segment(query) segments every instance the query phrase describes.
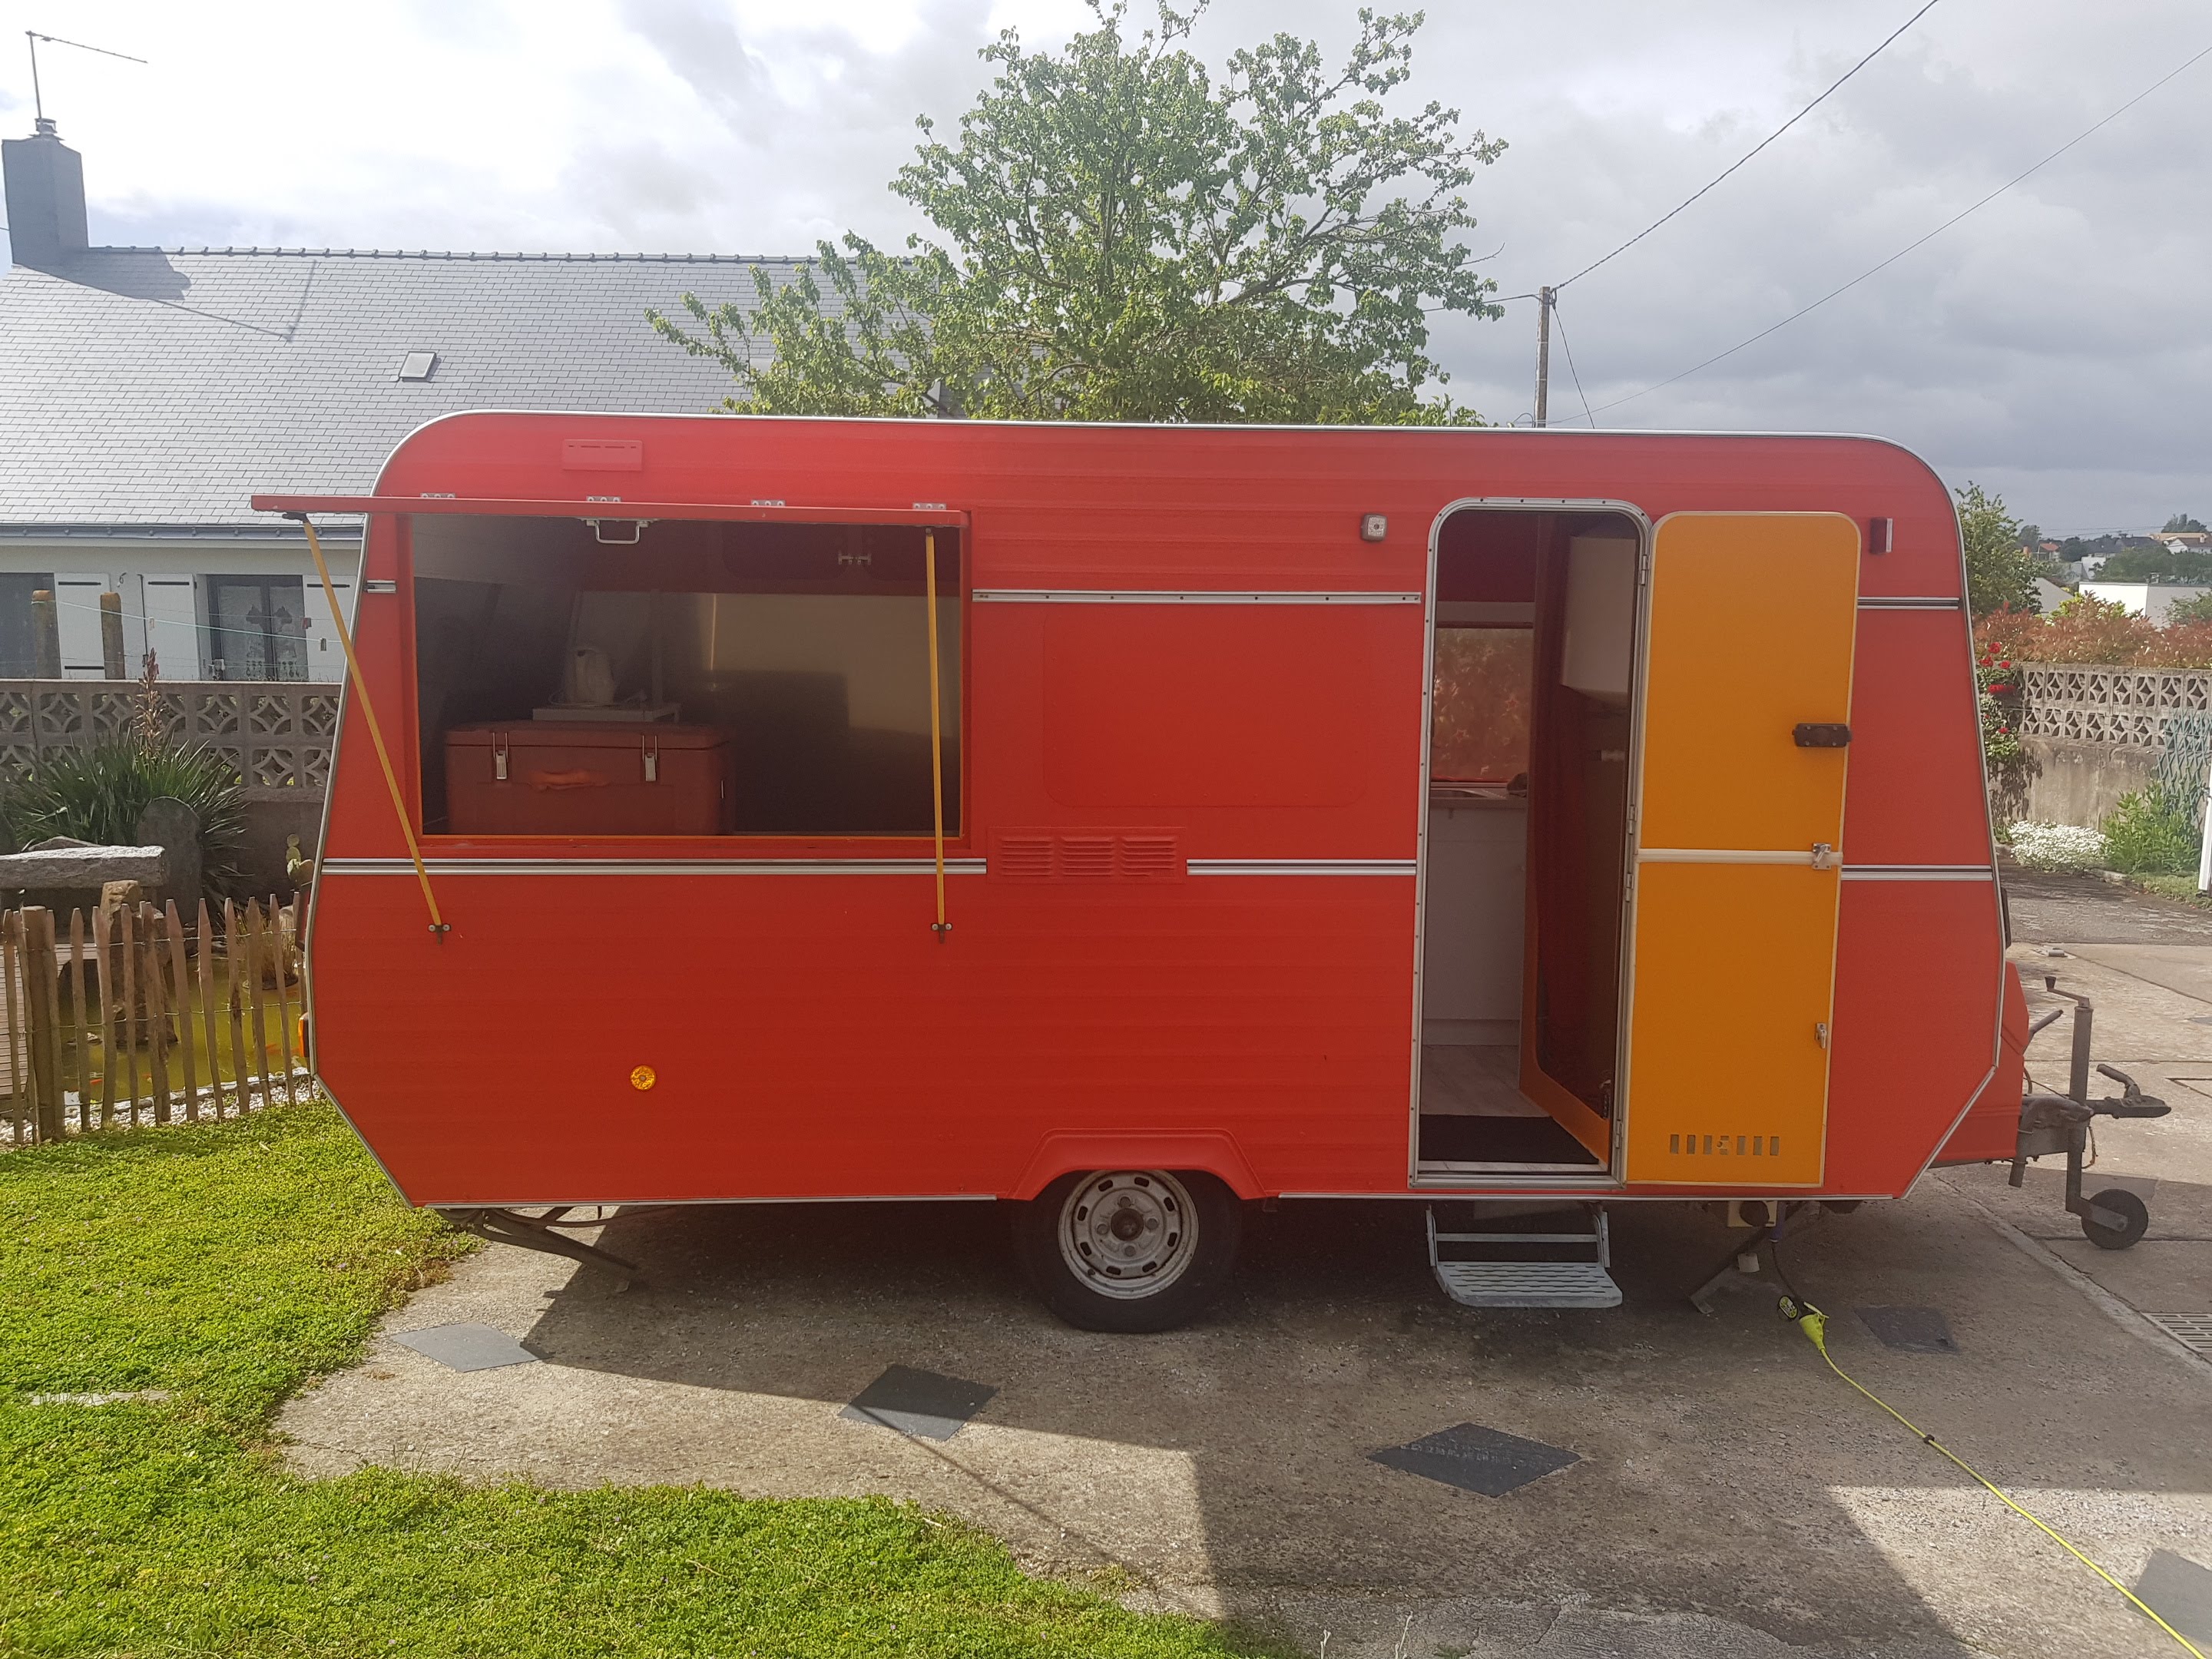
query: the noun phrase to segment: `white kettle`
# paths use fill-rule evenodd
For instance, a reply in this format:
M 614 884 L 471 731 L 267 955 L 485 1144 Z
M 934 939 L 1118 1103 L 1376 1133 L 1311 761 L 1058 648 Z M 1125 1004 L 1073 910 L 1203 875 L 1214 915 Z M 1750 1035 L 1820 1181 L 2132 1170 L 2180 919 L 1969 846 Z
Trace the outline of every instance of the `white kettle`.
M 616 691 L 614 677 L 606 652 L 595 647 L 579 646 L 569 648 L 564 672 L 562 702 L 571 707 L 604 707 L 614 702 Z

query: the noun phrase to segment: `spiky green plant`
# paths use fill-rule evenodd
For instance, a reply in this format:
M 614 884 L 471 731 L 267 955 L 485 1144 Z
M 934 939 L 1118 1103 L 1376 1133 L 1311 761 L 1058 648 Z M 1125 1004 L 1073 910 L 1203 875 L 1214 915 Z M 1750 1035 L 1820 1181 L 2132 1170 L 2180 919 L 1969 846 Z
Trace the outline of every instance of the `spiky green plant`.
M 135 845 L 139 817 L 156 797 L 174 797 L 191 806 L 198 819 L 204 883 L 214 892 L 237 893 L 244 882 L 240 861 L 246 830 L 244 787 L 229 758 L 206 747 L 145 744 L 128 735 L 88 748 L 56 752 L 0 795 L 0 826 L 18 849 L 52 836 L 64 836 L 100 845 Z
M 2195 798 L 2154 783 L 2147 789 L 2124 793 L 2100 825 L 2105 838 L 2110 867 L 2130 873 L 2185 874 L 2195 872 L 2200 853 Z

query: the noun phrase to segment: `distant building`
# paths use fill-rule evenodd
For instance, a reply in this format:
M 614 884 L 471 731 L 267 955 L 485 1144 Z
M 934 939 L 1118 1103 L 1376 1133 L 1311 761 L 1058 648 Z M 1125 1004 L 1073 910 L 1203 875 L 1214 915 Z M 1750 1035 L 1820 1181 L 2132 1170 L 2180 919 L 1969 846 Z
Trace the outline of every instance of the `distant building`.
M 2084 594 L 2122 605 L 2130 613 L 2144 616 L 2155 623 L 2163 624 L 2174 606 L 2212 592 L 2212 587 L 2151 583 L 2106 582 L 2084 581 L 2079 590 Z
M 2039 612 L 2046 616 L 2053 612 L 2065 601 L 2075 596 L 2071 590 L 2041 576 L 2034 578 L 2034 591 Z
M 64 676 L 102 678 L 100 595 L 121 595 L 126 676 L 152 647 L 166 679 L 338 680 L 343 667 L 299 528 L 249 509 L 255 491 L 368 492 L 386 454 L 414 428 L 447 412 L 483 409 L 707 412 L 732 390 L 726 370 L 657 338 L 643 315 L 690 289 L 710 304 L 754 298 L 753 267 L 787 276 L 795 261 L 732 255 L 532 255 L 89 246 L 81 158 L 42 120 L 32 137 L 1 143 L 12 262 L 0 292 L 0 678 L 31 677 L 37 663 L 30 595 L 55 592 Z M 342 596 L 349 605 L 358 563 L 359 523 L 337 520 L 325 538 Z

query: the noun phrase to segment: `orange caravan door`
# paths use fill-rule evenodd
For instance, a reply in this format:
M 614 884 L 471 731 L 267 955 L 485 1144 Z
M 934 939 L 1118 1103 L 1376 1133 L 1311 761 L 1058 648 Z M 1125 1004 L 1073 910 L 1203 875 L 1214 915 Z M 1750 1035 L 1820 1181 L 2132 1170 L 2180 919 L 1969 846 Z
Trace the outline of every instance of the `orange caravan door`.
M 1840 860 L 1860 544 L 1856 523 L 1836 514 L 1681 514 L 1662 520 L 1653 539 L 1642 711 L 1624 1117 L 1627 1182 L 1812 1186 L 1822 1180 Z

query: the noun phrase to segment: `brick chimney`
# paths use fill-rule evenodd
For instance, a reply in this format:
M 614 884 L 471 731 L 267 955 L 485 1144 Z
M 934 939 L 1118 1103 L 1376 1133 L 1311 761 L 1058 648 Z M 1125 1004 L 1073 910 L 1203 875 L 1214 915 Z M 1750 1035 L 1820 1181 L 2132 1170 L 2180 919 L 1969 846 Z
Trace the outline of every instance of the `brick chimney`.
M 31 137 L 0 141 L 0 171 L 3 171 L 5 210 L 14 264 L 49 270 L 57 270 L 89 246 L 81 155 L 60 141 L 52 119 L 40 118 Z

